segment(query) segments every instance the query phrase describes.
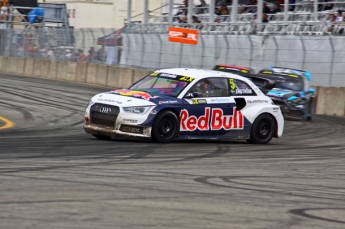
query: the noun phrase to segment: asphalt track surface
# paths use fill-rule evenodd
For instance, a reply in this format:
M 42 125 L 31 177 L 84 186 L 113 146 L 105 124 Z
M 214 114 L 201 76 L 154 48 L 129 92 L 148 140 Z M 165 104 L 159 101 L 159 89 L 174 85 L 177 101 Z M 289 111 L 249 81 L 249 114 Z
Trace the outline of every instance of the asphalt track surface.
M 84 109 L 92 95 L 109 89 L 89 85 L 2 74 L 0 78 L 0 115 L 14 122 L 17 126 L 0 130 L 0 228 L 8 229 L 35 228 L 80 228 L 84 229 L 121 228 L 210 228 L 240 229 L 244 228 L 275 229 L 295 228 L 308 229 L 345 228 L 345 118 L 318 116 L 311 122 L 286 122 L 284 136 L 266 145 L 252 145 L 239 141 L 181 141 L 170 144 L 116 140 L 104 141 L 98 140 L 87 134 L 82 129 Z

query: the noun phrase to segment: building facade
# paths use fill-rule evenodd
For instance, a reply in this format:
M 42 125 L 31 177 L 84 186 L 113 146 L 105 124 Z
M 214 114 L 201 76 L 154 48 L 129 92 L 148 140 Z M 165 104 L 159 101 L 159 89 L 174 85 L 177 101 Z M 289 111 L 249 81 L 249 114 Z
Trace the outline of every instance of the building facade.
M 127 18 L 128 6 L 128 0 L 39 0 L 38 3 L 43 3 L 66 4 L 68 13 L 70 26 L 77 28 L 122 28 Z M 144 5 L 145 0 L 132 0 L 131 21 L 143 21 Z M 150 15 L 158 15 L 162 13 L 162 5 L 165 0 L 149 0 L 148 10 L 151 11 Z

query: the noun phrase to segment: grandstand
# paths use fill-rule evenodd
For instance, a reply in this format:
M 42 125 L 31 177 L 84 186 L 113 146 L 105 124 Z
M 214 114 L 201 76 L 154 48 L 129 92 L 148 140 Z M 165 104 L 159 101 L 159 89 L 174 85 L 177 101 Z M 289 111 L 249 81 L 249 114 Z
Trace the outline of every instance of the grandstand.
M 292 35 L 344 35 L 345 21 L 344 19 L 333 21 L 329 18 L 331 14 L 337 15 L 338 11 L 345 11 L 345 1 L 325 1 L 297 0 L 294 4 L 290 4 L 285 0 L 285 4 L 276 4 L 271 1 L 264 2 L 263 0 L 251 1 L 255 3 L 245 5 L 243 1 L 234 0 L 231 5 L 226 5 L 229 13 L 225 15 L 216 15 L 217 7 L 214 0 L 206 1 L 209 3 L 207 7 L 201 7 L 191 4 L 187 6 L 179 4 L 175 4 L 175 1 L 170 0 L 168 6 L 168 13 L 163 13 L 160 15 L 151 15 L 147 12 L 143 24 L 160 25 L 169 24 L 177 26 L 201 29 L 201 33 L 216 33 L 239 34 L 253 34 L 264 35 L 269 34 Z M 197 17 L 201 26 L 193 23 L 192 16 Z M 133 18 L 128 18 L 127 22 L 133 21 Z M 263 8 L 265 4 L 267 7 L 264 12 Z M 184 17 L 185 21 L 180 19 Z

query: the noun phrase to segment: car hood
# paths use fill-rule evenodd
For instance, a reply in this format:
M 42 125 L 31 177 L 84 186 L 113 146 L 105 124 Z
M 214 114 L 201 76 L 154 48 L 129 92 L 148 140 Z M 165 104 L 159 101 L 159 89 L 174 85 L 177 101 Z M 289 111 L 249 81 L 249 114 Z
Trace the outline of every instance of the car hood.
M 167 104 L 177 104 L 182 102 L 175 97 L 163 95 L 159 95 L 151 93 L 141 91 L 126 89 L 120 89 L 118 90 L 110 91 L 102 93 L 96 95 L 92 98 L 92 102 L 113 105 L 122 107 L 133 106 L 145 106 Z

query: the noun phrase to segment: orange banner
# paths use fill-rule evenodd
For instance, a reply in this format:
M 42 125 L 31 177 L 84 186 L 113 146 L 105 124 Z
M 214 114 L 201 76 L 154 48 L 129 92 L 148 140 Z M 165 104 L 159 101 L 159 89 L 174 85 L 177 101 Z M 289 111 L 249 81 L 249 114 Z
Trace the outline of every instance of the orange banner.
M 197 45 L 198 41 L 198 30 L 182 28 L 173 27 L 169 27 L 168 38 L 169 42 L 176 42 L 180 43 L 187 44 Z

